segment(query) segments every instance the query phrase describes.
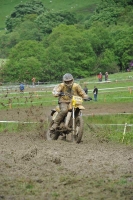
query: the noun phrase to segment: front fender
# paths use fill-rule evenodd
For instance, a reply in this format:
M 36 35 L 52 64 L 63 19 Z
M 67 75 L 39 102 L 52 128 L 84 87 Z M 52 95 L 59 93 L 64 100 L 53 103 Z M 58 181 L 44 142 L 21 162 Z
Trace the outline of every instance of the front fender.
M 84 110 L 85 109 L 84 106 L 80 105 L 78 105 L 75 107 L 81 109 L 79 110 Z

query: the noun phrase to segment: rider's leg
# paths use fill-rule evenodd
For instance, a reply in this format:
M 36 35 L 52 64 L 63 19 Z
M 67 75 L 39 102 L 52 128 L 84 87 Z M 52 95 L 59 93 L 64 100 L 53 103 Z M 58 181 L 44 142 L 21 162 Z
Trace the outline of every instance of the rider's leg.
M 60 111 L 54 121 L 54 123 L 50 129 L 51 131 L 56 129 L 62 119 L 64 118 L 68 111 L 68 105 L 70 104 L 66 103 L 61 103 L 59 104 L 60 110 Z

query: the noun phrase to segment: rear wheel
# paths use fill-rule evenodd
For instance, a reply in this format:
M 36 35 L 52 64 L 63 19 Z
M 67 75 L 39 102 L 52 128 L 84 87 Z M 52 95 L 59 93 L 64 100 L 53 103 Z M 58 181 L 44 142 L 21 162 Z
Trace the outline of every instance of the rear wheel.
M 59 136 L 59 133 L 55 131 L 56 132 L 52 132 L 51 133 L 50 128 L 53 124 L 54 123 L 53 119 L 50 123 L 49 128 L 46 134 L 47 141 L 48 140 L 57 140 Z
M 75 121 L 75 136 L 74 141 L 75 139 L 76 143 L 80 143 L 83 135 L 83 120 L 81 116 L 78 116 Z

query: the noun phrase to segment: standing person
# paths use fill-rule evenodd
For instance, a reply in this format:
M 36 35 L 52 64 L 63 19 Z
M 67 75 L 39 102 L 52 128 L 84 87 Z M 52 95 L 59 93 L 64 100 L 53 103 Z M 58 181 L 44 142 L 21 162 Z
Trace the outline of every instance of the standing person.
M 102 76 L 103 76 L 101 72 L 100 73 L 100 81 L 102 81 Z
M 58 126 L 60 122 L 66 115 L 68 111 L 70 102 L 71 102 L 71 97 L 69 95 L 73 95 L 79 96 L 83 98 L 84 99 L 88 99 L 88 95 L 86 95 L 86 94 L 79 84 L 75 83 L 74 84 L 74 79 L 72 75 L 68 73 L 66 73 L 63 77 L 63 82 L 61 83 L 53 89 L 53 92 L 52 92 L 55 97 L 59 97 L 58 101 L 59 105 L 60 111 L 54 121 L 54 123 L 50 129 L 51 132 L 55 132 L 54 131 Z M 64 93 L 70 94 L 68 95 L 64 95 L 66 94 Z
M 36 80 L 34 76 L 32 79 L 32 84 L 34 87 L 35 83 Z
M 20 92 L 24 92 L 24 84 L 22 82 L 19 87 L 20 88 Z
M 102 74 L 101 71 L 98 75 L 98 79 L 100 83 L 102 80 Z
M 95 85 L 94 88 L 93 92 L 94 96 L 94 101 L 97 101 L 98 89 Z
M 88 89 L 86 85 L 83 90 L 84 90 L 87 95 L 88 93 Z
M 105 75 L 105 81 L 108 81 L 108 72 L 106 72 Z

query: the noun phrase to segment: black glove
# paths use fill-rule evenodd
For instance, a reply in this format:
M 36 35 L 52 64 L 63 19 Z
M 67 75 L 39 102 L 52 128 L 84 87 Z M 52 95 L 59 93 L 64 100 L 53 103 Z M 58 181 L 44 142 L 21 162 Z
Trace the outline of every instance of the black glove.
M 62 92 L 60 92 L 59 96 L 64 96 L 66 95 Z
M 84 101 L 91 101 L 93 99 L 90 97 L 86 98 L 84 98 Z

